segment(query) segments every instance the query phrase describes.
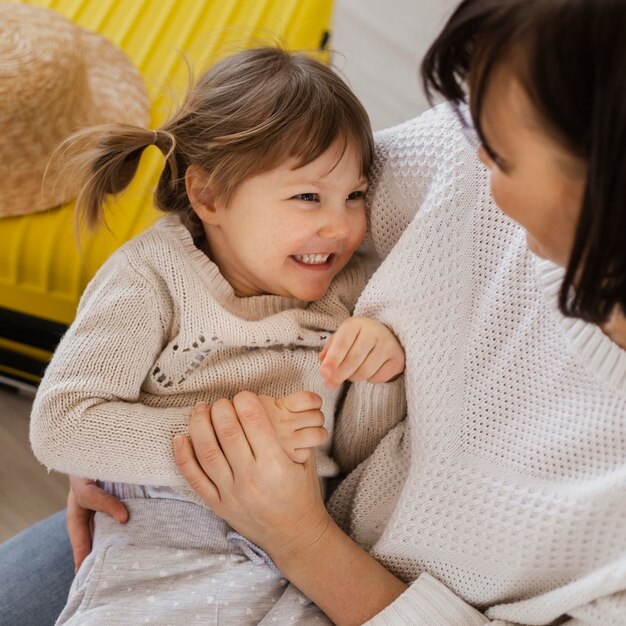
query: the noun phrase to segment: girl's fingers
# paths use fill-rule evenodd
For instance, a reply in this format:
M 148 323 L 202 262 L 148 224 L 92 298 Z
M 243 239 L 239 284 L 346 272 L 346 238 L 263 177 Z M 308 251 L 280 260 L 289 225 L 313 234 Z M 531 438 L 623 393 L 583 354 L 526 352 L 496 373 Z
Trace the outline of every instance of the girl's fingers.
M 319 410 L 314 410 L 312 411 L 305 411 L 297 413 L 290 412 L 286 413 L 284 421 L 278 422 L 278 431 L 283 432 L 289 431 L 296 432 L 302 429 L 324 426 L 325 420 L 323 413 Z
M 322 400 L 320 396 L 314 392 L 304 391 L 300 391 L 291 394 L 288 396 L 276 400 L 277 405 L 284 408 L 293 413 L 313 411 L 321 409 L 322 405 Z
M 311 448 L 300 448 L 292 450 L 288 454 L 289 458 L 296 463 L 303 464 L 308 460 L 313 452 Z
M 329 437 L 328 431 L 323 427 L 315 427 L 311 428 L 305 428 L 294 432 L 290 440 L 291 445 L 294 449 L 307 448 L 313 448 L 326 442 Z
M 365 366 L 365 369 L 371 369 L 372 366 L 367 364 L 372 357 L 377 358 L 375 350 L 376 346 L 375 338 L 370 337 L 360 336 L 357 340 L 338 367 L 335 375 L 333 376 L 332 381 L 337 385 L 347 380 L 353 380 L 354 375 Z
M 372 383 L 382 383 L 390 381 L 400 375 L 404 370 L 404 362 L 400 363 L 394 360 L 387 360 L 373 375 L 367 378 L 368 381 Z
M 218 488 L 207 475 L 199 463 L 194 453 L 194 449 L 189 439 L 181 434 L 174 437 L 173 447 L 174 449 L 174 457 L 177 465 L 183 476 L 193 490 L 201 496 L 210 507 L 216 508 L 220 501 L 220 494 Z
M 349 377 L 350 381 L 355 382 L 367 380 L 374 383 L 371 379 L 377 374 L 387 361 L 387 357 L 379 351 L 372 349 L 368 356 L 364 359 L 359 368 L 354 371 Z
M 297 417 L 296 431 L 305 428 L 319 427 L 323 426 L 325 422 L 325 418 L 322 412 L 318 410 L 314 411 L 310 411 L 299 413 Z
M 332 342 L 325 355 L 320 371 L 322 377 L 331 382 L 336 382 L 338 367 L 344 360 L 359 335 L 360 330 L 359 325 L 350 320 L 346 323 L 342 324 L 336 333 L 332 336 Z
M 327 340 L 319 356 L 320 363 L 321 362 L 323 362 L 326 355 L 331 345 L 334 335 L 331 335 Z

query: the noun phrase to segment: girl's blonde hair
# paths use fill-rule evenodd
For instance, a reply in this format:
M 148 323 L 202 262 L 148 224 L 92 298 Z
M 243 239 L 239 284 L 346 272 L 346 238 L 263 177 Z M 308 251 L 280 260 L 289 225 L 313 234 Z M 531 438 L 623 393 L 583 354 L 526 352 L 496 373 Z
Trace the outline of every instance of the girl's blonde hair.
M 163 211 L 177 213 L 195 237 L 202 234 L 201 224 L 190 205 L 185 186 L 185 171 L 192 163 L 200 166 L 207 174 L 208 183 L 214 193 L 227 203 L 236 186 L 249 176 L 269 170 L 288 158 L 296 158 L 300 167 L 322 155 L 337 139 L 346 144 L 353 141 L 361 156 L 361 175 L 368 176 L 374 153 L 371 127 L 366 111 L 347 85 L 334 71 L 315 59 L 278 48 L 264 47 L 239 52 L 213 65 L 189 91 L 181 107 L 160 129 L 153 130 L 127 125 L 107 125 L 79 131 L 65 143 L 79 152 L 73 163 L 86 179 L 77 200 L 79 214 L 90 227 L 95 227 L 102 218 L 102 208 L 107 196 L 124 190 L 135 175 L 143 150 L 150 145 L 158 147 L 167 158 L 155 192 L 155 204 Z

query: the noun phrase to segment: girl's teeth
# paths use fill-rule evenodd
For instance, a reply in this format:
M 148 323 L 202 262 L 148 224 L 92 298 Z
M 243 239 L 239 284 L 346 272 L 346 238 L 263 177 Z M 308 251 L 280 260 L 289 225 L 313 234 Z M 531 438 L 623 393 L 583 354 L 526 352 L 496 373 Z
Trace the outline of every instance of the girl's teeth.
M 330 255 L 331 254 L 308 254 L 304 255 L 295 255 L 294 258 L 298 261 L 306 264 L 310 264 L 314 265 L 326 263 Z

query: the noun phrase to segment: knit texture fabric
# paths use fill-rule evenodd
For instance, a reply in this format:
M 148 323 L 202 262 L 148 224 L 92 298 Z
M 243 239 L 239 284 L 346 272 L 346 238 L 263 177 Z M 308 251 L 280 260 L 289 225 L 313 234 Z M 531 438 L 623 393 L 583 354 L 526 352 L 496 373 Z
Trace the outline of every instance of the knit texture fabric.
M 368 460 L 361 464 L 332 496 L 330 506 L 339 523 L 389 569 L 406 582 L 416 581 L 399 599 L 372 620 L 372 624 L 448 625 L 481 623 L 470 603 L 498 623 L 547 624 L 565 614 L 575 618 L 571 624 L 626 625 L 626 354 L 595 326 L 562 316 L 556 302 L 564 270 L 534 256 L 527 248 L 524 231 L 497 209 L 490 196 L 487 170 L 479 163 L 454 111 L 445 104 L 414 120 L 377 135 L 378 159 L 374 174 L 371 223 L 372 239 L 383 261 L 360 298 L 354 313 L 379 319 L 393 330 L 405 347 L 408 418 L 389 433 Z M 344 448 L 359 437 L 363 424 L 338 423 Z
M 341 390 L 328 391 L 319 373 L 319 353 L 330 334 L 348 317 L 370 273 L 371 263 L 358 253 L 333 282 L 324 299 L 309 303 L 273 295 L 239 298 L 208 257 L 196 247 L 190 235 L 176 216 L 167 216 L 149 230 L 124 245 L 104 265 L 83 293 L 76 319 L 61 342 L 45 374 L 34 403 L 31 419 L 31 443 L 36 456 L 51 469 L 105 481 L 172 487 L 189 497 L 191 492 L 175 464 L 171 447 L 173 434 L 187 432 L 188 418 L 195 403 L 232 397 L 243 389 L 280 398 L 296 391 L 310 390 L 322 395 L 326 426 L 332 437 L 334 412 Z M 395 388 L 398 408 L 382 413 L 396 416 L 369 439 L 370 449 L 403 416 L 404 396 L 401 384 L 380 385 Z M 318 449 L 318 472 L 324 477 L 337 475 L 338 467 L 329 455 L 330 441 Z M 356 409 L 369 412 L 369 408 L 360 405 Z

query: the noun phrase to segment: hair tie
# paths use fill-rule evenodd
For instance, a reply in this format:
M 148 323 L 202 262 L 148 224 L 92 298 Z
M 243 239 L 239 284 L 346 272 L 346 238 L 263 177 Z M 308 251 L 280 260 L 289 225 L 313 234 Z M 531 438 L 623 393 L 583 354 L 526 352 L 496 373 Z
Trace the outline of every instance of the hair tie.
M 152 130 L 153 136 L 152 144 L 156 144 L 158 136 L 158 134 L 157 130 Z

